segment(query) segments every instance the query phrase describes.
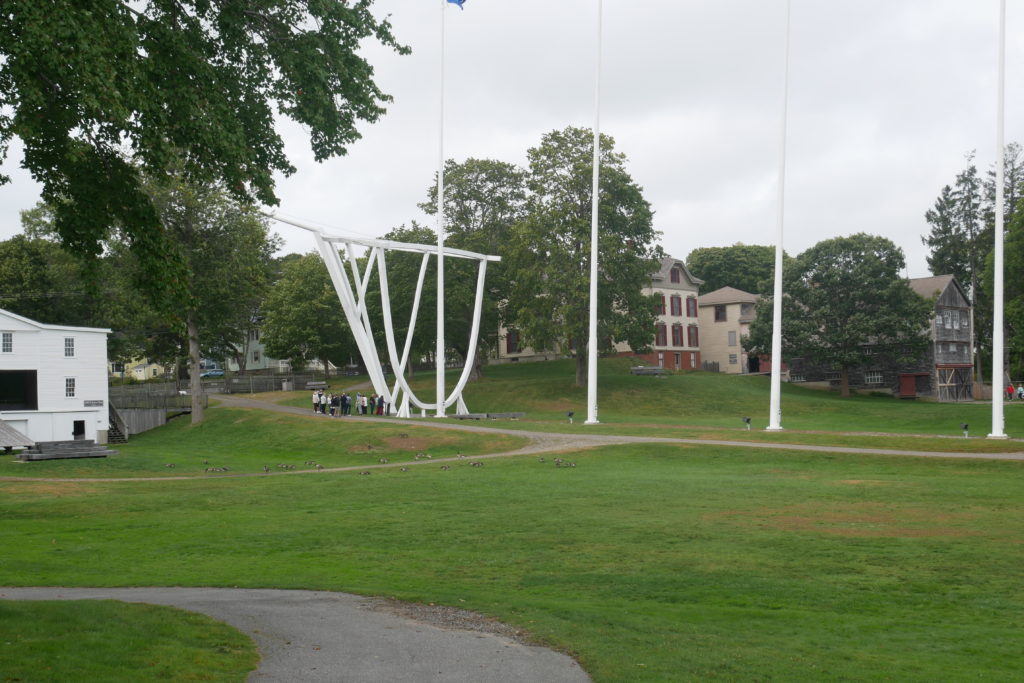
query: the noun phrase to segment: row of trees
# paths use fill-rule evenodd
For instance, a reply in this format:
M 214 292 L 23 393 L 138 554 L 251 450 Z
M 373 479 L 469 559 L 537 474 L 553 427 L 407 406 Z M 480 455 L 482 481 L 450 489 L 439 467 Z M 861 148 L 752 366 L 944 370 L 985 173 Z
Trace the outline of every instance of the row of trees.
M 7 309 L 47 322 L 108 326 L 115 330 L 110 353 L 116 358 L 145 357 L 167 363 L 186 358 L 197 383 L 200 357 L 235 359 L 244 370 L 251 328 L 259 324 L 267 353 L 301 366 L 314 359 L 341 365 L 355 354 L 353 340 L 322 261 L 317 254 L 272 257 L 277 245 L 262 215 L 215 184 L 195 185 L 176 172 L 153 178 L 145 176 L 142 187 L 159 216 L 162 230 L 160 258 L 175 262 L 179 280 L 158 292 L 146 287 L 147 262 L 121 224 L 116 222 L 103 235 L 100 258 L 75 258 L 60 244 L 57 211 L 50 203 L 23 214 L 24 234 L 0 245 L 0 284 Z M 585 383 L 589 300 L 591 132 L 569 127 L 546 135 L 529 153 L 527 169 L 490 159 L 446 163 L 446 243 L 452 247 L 500 255 L 503 262 L 490 265 L 480 345 L 493 347 L 500 323 L 518 329 L 524 345 L 577 350 L 578 382 Z M 602 349 L 624 340 L 640 351 L 650 346 L 654 327 L 654 301 L 640 293 L 659 264 L 650 206 L 625 169 L 626 158 L 615 151 L 612 139 L 602 136 L 600 307 Z M 446 264 L 446 331 L 450 347 L 463 358 L 468 358 L 477 264 L 450 258 Z M 387 258 L 393 315 L 401 338 L 408 323 L 421 257 L 394 251 Z M 435 339 L 436 263 L 432 258 L 416 323 L 414 357 L 430 357 Z M 383 235 L 389 240 L 431 244 L 437 239 L 434 231 L 413 222 Z M 382 320 L 376 272 L 368 289 L 367 304 L 374 320 Z M 433 184 L 422 207 L 432 214 L 437 209 Z
M 516 329 L 523 344 L 539 349 L 575 349 L 578 384 L 585 385 L 588 336 L 592 146 L 592 132 L 586 129 L 571 127 L 544 135 L 539 145 L 527 151 L 527 168 L 495 160 L 470 158 L 463 162 L 448 161 L 445 166 L 445 202 L 446 246 L 501 256 L 502 262 L 489 265 L 478 360 L 494 347 L 499 324 Z M 601 351 L 625 341 L 635 350 L 647 350 L 653 340 L 655 312 L 652 298 L 641 294 L 663 255 L 657 244 L 650 206 L 626 169 L 626 156 L 614 151 L 614 140 L 601 136 L 601 159 L 598 309 Z M 300 308 L 321 306 L 313 301 L 324 291 L 323 306 L 338 306 L 324 269 L 303 257 L 283 268 L 281 281 L 263 307 L 268 352 L 292 359 L 315 339 L 339 338 L 335 333 L 345 322 L 340 319 L 321 329 L 310 325 L 312 315 L 300 313 Z M 462 358 L 468 357 L 476 277 L 476 263 L 450 258 L 446 261 L 445 322 L 447 342 Z M 398 337 L 405 338 L 421 257 L 396 251 L 387 257 L 393 316 Z M 427 357 L 433 352 L 436 327 L 436 269 L 431 259 L 420 304 L 413 357 Z M 388 240 L 429 244 L 437 241 L 434 231 L 412 221 L 383 235 Z M 421 209 L 436 216 L 436 184 L 431 183 Z M 368 298 L 371 317 L 380 321 L 380 299 Z M 367 291 L 377 291 L 376 273 Z

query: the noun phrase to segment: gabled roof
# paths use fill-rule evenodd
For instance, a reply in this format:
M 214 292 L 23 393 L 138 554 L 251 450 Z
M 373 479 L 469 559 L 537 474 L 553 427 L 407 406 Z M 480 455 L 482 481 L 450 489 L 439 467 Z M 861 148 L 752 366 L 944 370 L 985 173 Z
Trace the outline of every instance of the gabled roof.
M 942 296 L 951 285 L 957 289 L 960 295 L 965 301 L 970 302 L 970 299 L 959 282 L 952 274 L 909 279 L 908 283 L 912 290 L 920 296 L 926 299 L 930 299 Z
M 672 257 L 663 257 L 661 261 L 660 269 L 652 275 L 652 281 L 669 281 L 671 268 L 678 266 L 690 282 L 695 285 L 702 285 L 704 281 L 692 275 L 683 261 Z
M 726 286 L 698 297 L 698 306 L 719 305 L 733 303 L 755 303 L 760 299 L 759 295 L 752 294 L 732 287 Z
M 28 326 L 43 330 L 83 332 L 102 333 L 110 334 L 112 330 L 104 328 L 79 327 L 54 325 L 42 323 L 29 319 L 6 310 L 0 309 L 0 319 L 7 318 L 20 322 Z

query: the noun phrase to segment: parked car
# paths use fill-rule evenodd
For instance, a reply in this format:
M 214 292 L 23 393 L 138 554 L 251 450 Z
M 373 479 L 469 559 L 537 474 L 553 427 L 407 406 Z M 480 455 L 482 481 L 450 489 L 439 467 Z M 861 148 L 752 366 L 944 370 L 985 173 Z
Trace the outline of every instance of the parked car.
M 220 369 L 212 369 L 201 372 L 200 378 L 215 378 L 224 377 L 224 371 Z

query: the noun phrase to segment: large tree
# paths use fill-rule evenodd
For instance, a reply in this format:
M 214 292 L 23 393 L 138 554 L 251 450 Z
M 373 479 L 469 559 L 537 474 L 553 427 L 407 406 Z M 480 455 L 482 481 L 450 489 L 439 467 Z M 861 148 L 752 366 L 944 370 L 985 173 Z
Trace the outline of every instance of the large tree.
M 173 175 L 147 181 L 146 188 L 167 238 L 167 253 L 184 265 L 183 279 L 175 290 L 179 296 L 164 300 L 155 310 L 171 329 L 183 335 L 189 358 L 193 425 L 203 420 L 200 378 L 200 357 L 223 358 L 229 356 L 251 328 L 254 307 L 263 297 L 269 282 L 273 254 L 277 246 L 277 238 L 269 233 L 266 219 L 253 207 L 240 203 L 216 185 L 195 185 Z M 148 268 L 136 258 L 129 260 L 133 263 L 136 277 L 143 277 Z M 123 248 L 125 243 L 115 231 L 111 243 L 115 249 Z
M 575 348 L 577 386 L 586 385 L 589 330 L 592 170 L 592 131 L 571 127 L 546 134 L 538 146 L 528 151 L 529 169 L 526 183 L 530 192 L 525 220 L 516 227 L 505 270 L 511 284 L 505 312 L 509 326 L 519 330 L 525 343 L 538 349 Z M 653 340 L 655 325 L 654 299 L 642 291 L 658 268 L 662 252 L 655 242 L 658 235 L 652 224 L 652 211 L 641 190 L 626 170 L 626 155 L 615 152 L 612 137 L 600 136 L 598 319 L 598 343 L 607 351 L 615 342 L 627 342 L 634 351 L 645 352 Z
M 897 362 L 915 360 L 927 348 L 927 332 L 932 309 L 929 303 L 916 294 L 900 274 L 905 265 L 903 252 L 886 238 L 861 233 L 822 241 L 796 257 L 784 273 L 782 334 L 784 359 L 805 358 L 814 363 L 837 369 L 840 373 L 842 396 L 849 396 L 849 371 L 881 356 Z M 768 354 L 771 350 L 773 312 L 772 297 L 762 297 L 757 308 L 757 317 L 743 346 L 750 351 Z
M 321 257 L 315 253 L 299 256 L 290 255 L 280 264 L 280 275 L 269 291 L 262 305 L 263 324 L 261 330 L 262 340 L 269 356 L 289 359 L 294 369 L 300 369 L 313 359 L 321 361 L 326 374 L 329 362 L 338 365 L 348 364 L 350 355 L 356 353 L 354 340 L 348 326 L 338 298 Z
M 771 294 L 775 252 L 774 247 L 738 243 L 729 247 L 713 247 L 699 248 L 691 251 L 686 260 L 687 266 L 694 276 L 704 280 L 703 291 L 710 292 L 727 286 L 755 294 Z
M 932 209 L 926 212 L 925 217 L 932 229 L 921 239 L 929 248 L 928 265 L 933 275 L 954 274 L 966 288 L 974 305 L 975 355 L 976 376 L 980 379 L 984 377 L 984 369 L 991 352 L 991 335 L 993 323 L 991 257 L 994 244 L 995 202 L 995 171 L 990 171 L 982 180 L 973 162 L 973 153 L 967 156 L 967 167 L 957 175 L 954 184 L 943 187 Z M 1020 200 L 1024 193 L 1024 151 L 1018 143 L 1009 143 L 1004 150 L 1004 224 L 1009 227 L 1021 206 Z
M 459 163 L 449 159 L 445 165 L 445 224 L 447 245 L 479 253 L 502 256 L 508 253 L 514 226 L 525 218 L 527 203 L 526 172 L 513 164 L 496 160 L 471 158 Z M 464 359 L 468 354 L 469 333 L 473 316 L 477 263 L 463 260 L 451 259 L 446 261 L 446 309 L 446 330 L 449 342 Z M 500 304 L 508 299 L 509 283 L 506 263 L 498 262 L 488 264 L 487 276 L 474 374 L 478 378 L 488 350 L 494 348 L 500 321 Z M 437 188 L 436 181 L 428 188 L 428 200 L 418 206 L 427 213 L 436 216 Z M 450 330 L 448 321 L 455 326 Z
M 372 0 L 95 0 L 86 3 L 69 0 L 5 0 L 0 11 L 0 159 L 14 136 L 24 144 L 23 165 L 41 185 L 43 198 L 55 208 L 55 227 L 65 244 L 79 252 L 98 256 L 108 226 L 119 225 L 145 272 L 144 283 L 153 296 L 179 297 L 188 265 L 175 257 L 158 208 L 144 186 L 143 172 L 156 176 L 177 165 L 183 178 L 196 186 L 219 184 L 238 199 L 276 205 L 273 174 L 294 172 L 275 126 L 278 115 L 295 120 L 308 131 L 316 160 L 343 154 L 359 136 L 356 123 L 377 121 L 389 99 L 373 81 L 373 69 L 357 52 L 368 37 L 403 53 L 408 51 L 394 40 L 389 23 L 371 14 Z
M 1024 373 L 1024 279 L 1020 275 L 1024 270 L 1024 199 L 1018 199 L 1017 208 L 1009 224 L 1004 246 L 1004 270 L 1006 274 L 1015 274 L 1011 277 L 1004 277 L 1005 320 L 1007 335 L 1007 349 L 1009 357 L 1009 369 L 1012 376 L 1019 377 Z M 992 269 L 991 259 L 987 268 Z M 987 283 L 992 278 L 986 278 Z

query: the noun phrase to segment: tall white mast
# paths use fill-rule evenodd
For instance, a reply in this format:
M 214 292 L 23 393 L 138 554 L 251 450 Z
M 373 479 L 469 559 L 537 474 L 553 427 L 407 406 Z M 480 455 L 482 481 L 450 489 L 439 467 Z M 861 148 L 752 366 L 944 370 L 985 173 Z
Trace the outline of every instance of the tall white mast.
M 438 241 L 437 264 L 437 304 L 435 361 L 436 365 L 436 417 L 445 417 L 445 408 L 444 403 L 445 383 L 444 282 L 444 234 L 445 228 L 444 205 L 444 132 L 445 116 L 444 112 L 445 94 L 445 12 L 448 4 L 447 0 L 439 0 L 441 12 L 440 31 L 440 85 L 439 108 L 439 144 L 437 186 L 437 237 Z
M 592 208 L 591 225 L 590 294 L 588 361 L 587 416 L 585 424 L 598 424 L 597 375 L 598 341 L 597 329 L 598 265 L 599 185 L 600 177 L 600 94 L 601 72 L 602 31 L 603 0 L 597 0 L 597 24 L 595 68 L 595 116 L 593 135 Z
M 1005 28 L 1006 6 L 1005 0 L 1000 0 L 997 83 L 996 150 L 994 264 L 993 341 L 992 348 L 993 360 L 992 383 L 992 430 L 987 438 L 1000 439 L 1008 438 L 1004 430 L 1003 380 L 1005 382 L 1004 353 L 1004 177 L 1004 102 L 1005 80 Z
M 772 353 L 770 406 L 769 424 L 766 430 L 773 431 L 782 430 L 781 419 L 782 311 L 782 284 L 785 193 L 786 157 L 788 107 L 788 92 L 790 49 L 790 28 L 791 0 L 786 0 L 784 77 L 783 82 L 783 98 L 779 157 L 777 230 L 774 271 Z

